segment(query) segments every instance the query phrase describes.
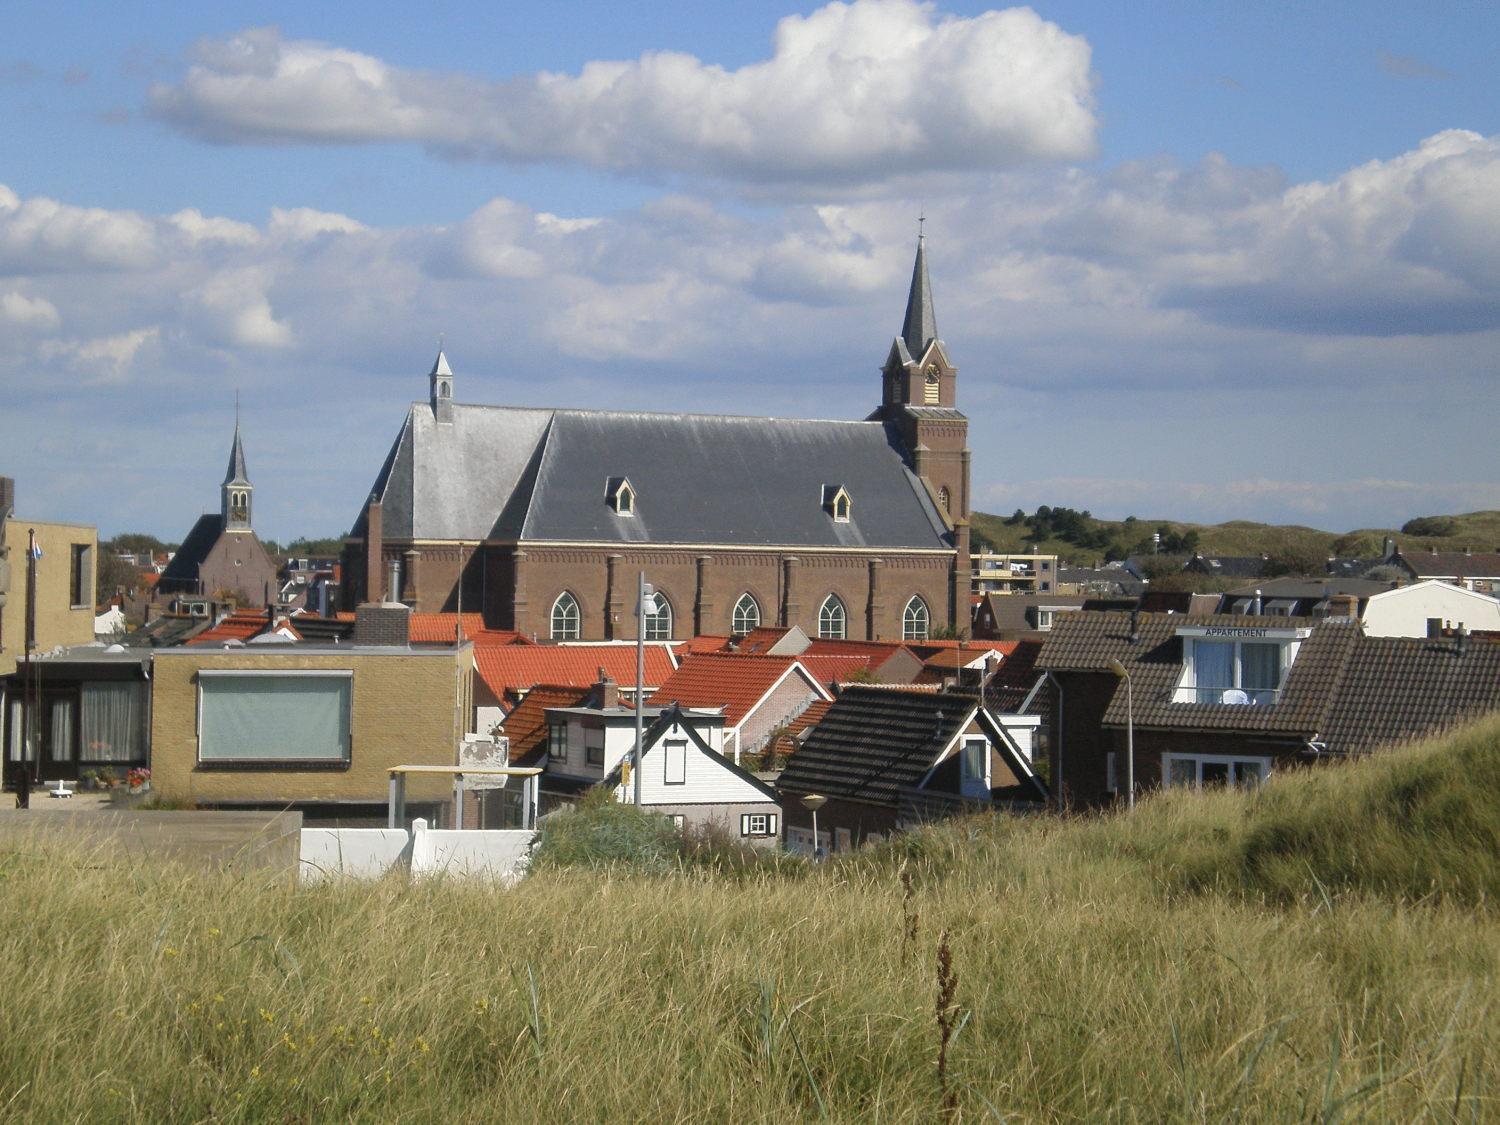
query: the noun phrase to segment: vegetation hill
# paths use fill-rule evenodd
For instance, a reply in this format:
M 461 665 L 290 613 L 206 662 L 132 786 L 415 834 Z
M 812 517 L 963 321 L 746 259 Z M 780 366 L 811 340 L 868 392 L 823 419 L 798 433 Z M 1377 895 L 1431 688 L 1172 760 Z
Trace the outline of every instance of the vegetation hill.
M 720 846 L 677 847 L 626 808 L 586 809 L 544 844 L 539 872 L 509 892 L 443 880 L 297 888 L 257 872 L 203 874 L 123 864 L 110 855 L 9 845 L 0 853 L 0 946 L 16 969 L 0 1012 L 0 1104 L 15 1119 L 228 1120 L 421 1119 L 570 1120 L 1202 1120 L 1493 1119 L 1500 1062 L 1500 846 L 1500 721 L 1423 745 L 1275 779 L 1262 791 L 1153 795 L 1132 814 L 1070 819 L 973 817 L 901 836 L 881 847 L 824 863 L 747 860 Z
M 975 512 L 972 523 L 976 537 L 1001 552 L 1056 554 L 1078 566 L 1152 552 L 1152 533 L 1162 533 L 1165 553 L 1176 554 L 1197 550 L 1206 554 L 1241 556 L 1264 554 L 1290 561 L 1315 560 L 1320 565 L 1329 556 L 1372 558 L 1380 555 L 1383 538 L 1390 536 L 1405 549 L 1461 550 L 1465 547 L 1487 551 L 1500 549 L 1500 511 L 1481 511 L 1458 515 L 1420 517 L 1409 521 L 1400 529 L 1362 529 L 1341 534 L 1298 525 L 1273 525 L 1240 520 L 1210 525 L 1129 517 L 1122 521 L 1098 520 L 1086 511 L 1043 506 L 1030 515 L 1019 510 L 1008 517 Z

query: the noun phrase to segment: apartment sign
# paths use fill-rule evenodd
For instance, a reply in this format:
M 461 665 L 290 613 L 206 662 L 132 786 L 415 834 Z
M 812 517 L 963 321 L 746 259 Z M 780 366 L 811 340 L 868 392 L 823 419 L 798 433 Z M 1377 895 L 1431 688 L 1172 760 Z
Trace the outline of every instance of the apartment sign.
M 1267 628 L 1241 627 L 1207 627 L 1204 632 L 1204 636 L 1215 637 L 1258 638 L 1266 638 L 1271 634 Z
M 1303 639 L 1310 635 L 1311 630 L 1304 628 L 1281 629 L 1277 628 L 1250 626 L 1207 625 L 1178 627 L 1177 635 L 1181 637 L 1210 638 L 1220 638 L 1246 640 L 1261 639 L 1283 641 L 1293 641 Z

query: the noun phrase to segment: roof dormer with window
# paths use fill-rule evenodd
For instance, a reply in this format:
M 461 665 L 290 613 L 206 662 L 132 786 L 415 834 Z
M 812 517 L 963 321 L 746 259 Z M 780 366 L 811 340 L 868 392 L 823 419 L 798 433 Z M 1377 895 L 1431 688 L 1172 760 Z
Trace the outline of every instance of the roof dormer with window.
M 824 484 L 822 491 L 822 505 L 836 523 L 848 523 L 851 519 L 852 504 L 850 495 L 845 487 L 840 484 Z
M 636 492 L 627 477 L 611 477 L 607 479 L 606 492 L 606 500 L 610 507 L 616 514 L 624 516 L 634 516 L 636 512 Z
M 1173 695 L 1173 702 L 1221 705 L 1272 705 L 1278 702 L 1288 674 L 1302 643 L 1312 634 L 1309 628 L 1282 628 L 1258 626 L 1214 626 L 1184 626 L 1176 631 L 1183 644 L 1183 673 Z

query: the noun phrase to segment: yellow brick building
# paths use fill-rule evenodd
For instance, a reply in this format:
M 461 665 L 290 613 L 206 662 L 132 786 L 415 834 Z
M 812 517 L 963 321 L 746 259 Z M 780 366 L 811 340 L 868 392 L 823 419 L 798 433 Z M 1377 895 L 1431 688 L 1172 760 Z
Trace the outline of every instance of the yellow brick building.
M 223 807 L 299 807 L 310 820 L 384 820 L 390 767 L 406 764 L 454 765 L 473 714 L 473 646 L 455 648 L 427 650 L 379 646 L 181 648 L 158 651 L 153 669 L 151 764 L 153 789 L 166 799 Z M 452 786 L 443 779 L 412 778 L 408 795 L 410 813 L 446 818 Z
M 0 607 L 0 677 L 10 674 L 24 657 L 26 615 L 28 602 L 27 557 L 30 530 L 43 552 L 36 562 L 36 610 L 35 623 L 37 652 L 44 653 L 60 646 L 86 644 L 94 641 L 95 597 L 98 543 L 97 529 L 92 526 L 32 520 L 14 516 L 0 521 L 9 569 L 9 588 Z

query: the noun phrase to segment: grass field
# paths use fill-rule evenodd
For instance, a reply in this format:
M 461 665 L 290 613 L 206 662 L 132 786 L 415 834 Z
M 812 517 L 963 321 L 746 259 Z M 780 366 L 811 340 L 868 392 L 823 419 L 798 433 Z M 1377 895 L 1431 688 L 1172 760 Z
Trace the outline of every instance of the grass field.
M 1244 520 L 1210 525 L 1140 518 L 1130 526 L 1121 521 L 1097 520 L 1093 522 L 1126 550 L 1162 525 L 1177 533 L 1198 532 L 1201 553 L 1240 556 L 1248 555 L 1378 557 L 1384 537 L 1391 536 L 1405 549 L 1422 549 L 1500 551 L 1500 511 L 1483 511 L 1437 518 L 1445 522 L 1445 535 L 1407 535 L 1396 529 L 1362 529 L 1341 533 L 1297 525 L 1273 525 Z M 1006 525 L 1004 516 L 975 512 L 972 526 L 1001 552 L 1024 553 L 1034 545 L 1039 553 L 1055 554 L 1078 565 L 1091 565 L 1104 557 L 1104 549 L 1082 548 L 1053 538 L 1032 544 L 1026 526 Z
M 0 853 L 0 948 L 12 973 L 0 1003 L 0 1114 L 15 1120 L 627 1120 L 634 1121 L 971 1120 L 1495 1120 L 1500 1096 L 1500 722 L 1374 759 L 1277 779 L 1259 793 L 1175 794 L 1147 799 L 1132 817 L 956 821 L 812 870 L 802 862 L 722 866 L 650 857 L 655 870 L 580 867 L 577 825 L 539 873 L 511 892 L 437 881 L 297 889 L 261 875 L 131 869 L 78 850 Z M 947 1027 L 946 1071 L 936 1062 Z

